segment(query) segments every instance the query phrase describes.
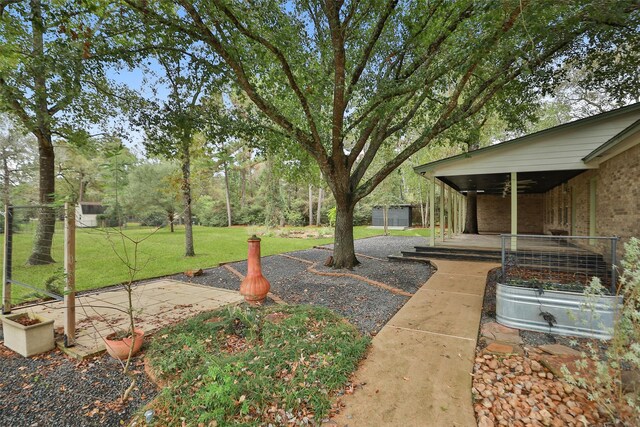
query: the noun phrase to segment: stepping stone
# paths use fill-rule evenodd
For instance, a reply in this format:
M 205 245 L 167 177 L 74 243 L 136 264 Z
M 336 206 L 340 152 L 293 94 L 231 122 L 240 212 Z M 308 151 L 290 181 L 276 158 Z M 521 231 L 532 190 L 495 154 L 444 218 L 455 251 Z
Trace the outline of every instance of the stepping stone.
M 521 349 L 517 346 L 512 345 L 508 343 L 498 342 L 490 342 L 484 350 L 484 352 L 492 354 L 507 354 L 522 353 Z
M 576 366 L 576 361 L 581 360 L 580 356 L 570 355 L 551 355 L 547 356 L 543 355 L 538 361 L 545 367 L 555 376 L 559 378 L 564 378 L 561 367 L 565 364 L 570 373 L 574 374 L 581 371 Z M 585 369 L 581 372 L 594 372 L 595 366 Z M 586 362 L 592 365 L 593 363 L 589 361 Z
M 495 322 L 490 322 L 482 325 L 482 334 L 489 333 L 512 334 L 518 334 L 520 330 L 513 328 L 508 327 Z
M 544 352 L 551 355 L 563 355 L 580 356 L 581 354 L 580 352 L 571 348 L 570 347 L 558 344 L 549 344 L 545 345 L 540 345 L 538 348 Z
M 523 341 L 519 335 L 519 330 L 502 325 L 495 322 L 485 323 L 487 324 L 482 325 L 481 332 L 482 336 L 491 340 L 508 343 L 517 344 L 522 344 Z

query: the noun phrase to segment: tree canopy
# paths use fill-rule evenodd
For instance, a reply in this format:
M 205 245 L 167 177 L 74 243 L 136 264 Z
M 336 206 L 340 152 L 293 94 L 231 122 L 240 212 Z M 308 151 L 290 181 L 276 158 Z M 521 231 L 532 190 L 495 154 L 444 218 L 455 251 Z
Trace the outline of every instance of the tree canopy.
M 238 85 L 261 114 L 263 128 L 281 136 L 279 144 L 298 144 L 317 162 L 337 202 L 336 243 L 334 257 L 337 267 L 352 267 L 355 263 L 351 225 L 354 205 L 369 193 L 387 176 L 418 150 L 442 138 L 453 138 L 473 116 L 493 112 L 509 123 L 522 123 L 529 118 L 536 100 L 552 88 L 561 72 L 561 64 L 568 59 L 587 59 L 594 48 L 604 45 L 597 39 L 601 34 L 611 40 L 619 36 L 629 43 L 629 34 L 638 29 L 638 4 L 634 1 L 578 1 L 569 3 L 553 1 L 415 1 L 303 0 L 255 2 L 211 0 L 142 1 L 126 0 L 144 19 L 200 44 L 200 59 L 214 63 L 222 59 Z M 395 155 L 382 163 L 373 162 L 379 152 L 392 144 Z M 618 51 L 633 47 L 617 43 Z

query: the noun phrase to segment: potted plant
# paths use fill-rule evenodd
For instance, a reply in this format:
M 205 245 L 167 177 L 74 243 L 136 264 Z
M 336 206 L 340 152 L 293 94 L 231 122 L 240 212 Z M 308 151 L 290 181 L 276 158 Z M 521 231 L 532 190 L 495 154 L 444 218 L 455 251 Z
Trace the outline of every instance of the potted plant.
M 55 344 L 54 339 L 54 321 L 32 313 L 17 313 L 2 316 L 2 321 L 5 346 L 25 357 L 27 357 L 48 351 L 54 348 Z
M 131 354 L 131 356 L 135 355 L 140 349 L 142 347 L 144 336 L 144 331 L 139 328 L 134 328 L 134 332 L 132 335 L 129 331 L 123 332 L 125 331 L 114 332 L 103 338 L 108 353 L 113 357 L 120 360 L 127 360 Z

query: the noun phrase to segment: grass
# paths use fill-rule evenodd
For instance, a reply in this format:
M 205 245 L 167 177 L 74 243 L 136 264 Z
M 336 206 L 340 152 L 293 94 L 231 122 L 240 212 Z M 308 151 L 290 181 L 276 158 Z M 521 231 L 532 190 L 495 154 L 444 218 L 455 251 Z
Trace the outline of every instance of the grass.
M 152 404 L 154 411 L 154 425 L 239 425 L 246 426 L 269 425 L 300 425 L 306 421 L 316 425 L 330 413 L 331 397 L 346 386 L 350 376 L 365 353 L 370 339 L 362 337 L 354 327 L 329 310 L 321 307 L 279 305 L 259 308 L 238 306 L 203 314 L 156 333 L 145 358 L 161 381 L 168 382 L 161 393 Z
M 184 257 L 184 227 L 177 227 L 173 234 L 165 227 L 154 232 L 152 228 L 132 226 L 123 231 L 127 237 L 136 240 L 147 239 L 139 245 L 139 254 L 137 279 L 141 279 L 172 274 L 191 269 L 214 267 L 224 262 L 246 259 L 247 247 L 246 241 L 250 234 L 266 230 L 255 227 L 214 228 L 198 226 L 194 227 L 195 257 Z M 124 240 L 114 229 L 78 229 L 76 236 L 76 287 L 78 291 L 99 288 L 124 282 L 128 279 L 128 270 L 117 256 L 131 255 L 132 244 Z M 26 261 L 30 254 L 33 232 L 32 228 L 24 228 L 14 236 L 13 259 L 13 279 L 44 290 L 47 284 L 58 293 L 63 287 L 63 226 L 59 223 L 54 237 L 53 254 L 56 264 L 44 266 L 25 266 Z M 262 236 L 261 252 L 264 256 L 304 249 L 333 242 L 333 238 L 301 239 L 281 237 L 273 231 Z M 17 303 L 36 298 L 34 291 L 18 286 L 12 286 L 12 303 Z M 354 238 L 362 238 L 383 234 L 382 230 L 363 227 L 354 227 Z M 393 230 L 391 235 L 428 236 L 428 228 L 401 231 Z

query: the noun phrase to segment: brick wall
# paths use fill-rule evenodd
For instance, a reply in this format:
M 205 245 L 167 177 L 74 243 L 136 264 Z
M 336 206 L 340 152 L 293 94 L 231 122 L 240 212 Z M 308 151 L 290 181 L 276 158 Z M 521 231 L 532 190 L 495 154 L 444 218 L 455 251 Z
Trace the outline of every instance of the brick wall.
M 563 191 L 563 186 L 557 187 L 544 194 L 545 213 L 544 232 L 549 234 L 552 229 L 563 228 L 575 235 L 589 236 L 589 208 L 590 182 L 593 177 L 596 181 L 596 236 L 612 236 L 616 235 L 621 238 L 618 246 L 617 257 L 623 256 L 623 244 L 631 237 L 640 237 L 640 144 L 636 146 L 602 163 L 598 169 L 587 171 L 570 180 L 564 188 L 568 190 L 565 194 L 569 194 L 569 220 L 566 226 L 559 223 L 558 219 L 561 202 L 558 195 Z M 597 242 L 596 249 L 608 256 L 608 244 Z M 554 213 L 551 218 L 548 214 L 551 209 Z M 576 212 L 571 212 L 573 206 Z
M 478 203 L 478 229 L 480 233 L 488 233 L 493 232 L 506 233 L 510 233 L 511 229 L 511 215 L 510 211 L 511 201 L 510 196 L 505 197 L 494 195 L 484 195 L 480 194 L 477 199 Z M 543 231 L 543 194 L 527 194 L 518 196 L 518 233 L 526 233 L 541 234 Z

